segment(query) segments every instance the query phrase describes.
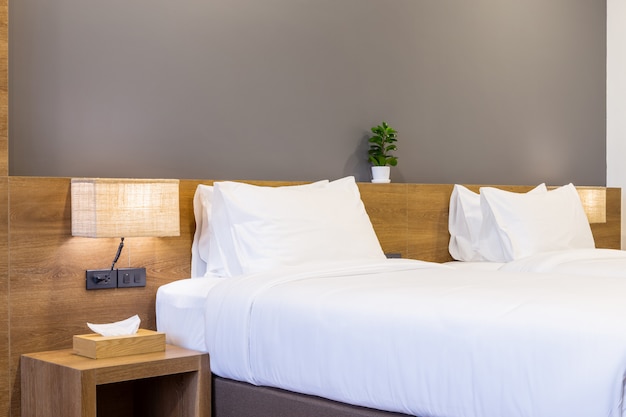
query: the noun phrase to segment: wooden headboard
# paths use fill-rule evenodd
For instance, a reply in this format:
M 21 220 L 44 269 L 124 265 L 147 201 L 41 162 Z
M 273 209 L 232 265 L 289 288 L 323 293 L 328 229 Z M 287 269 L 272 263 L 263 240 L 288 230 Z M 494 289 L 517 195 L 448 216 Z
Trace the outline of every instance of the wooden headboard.
M 384 251 L 388 253 L 399 253 L 404 257 L 439 262 L 452 260 L 448 252 L 448 219 L 449 201 L 454 184 L 384 184 L 358 183 L 362 198 Z M 592 222 L 591 225 L 597 247 L 619 249 L 621 238 L 621 189 L 601 187 L 577 187 L 590 212 L 605 214 L 599 222 Z M 192 200 L 195 189 L 200 182 L 183 180 L 181 184 L 181 201 L 182 219 L 189 231 L 194 229 Z M 496 186 L 507 191 L 525 192 L 534 187 L 528 186 Z M 274 186 L 296 184 L 292 182 L 277 182 L 247 181 L 253 184 Z M 477 192 L 481 185 L 467 185 L 467 187 Z M 588 195 L 602 198 L 583 198 Z M 212 182 L 206 181 L 200 183 L 211 184 Z
M 448 251 L 449 234 L 448 225 L 449 200 L 453 188 L 453 184 L 388 184 L 388 190 L 378 189 L 379 184 L 360 184 L 362 197 L 385 252 L 401 252 L 404 257 L 439 262 L 444 262 L 452 259 Z M 597 247 L 619 249 L 621 240 L 621 189 L 600 187 L 577 187 L 584 201 L 588 215 L 601 211 L 604 216 L 591 216 L 597 218 L 590 224 Z M 528 192 L 533 186 L 497 186 L 498 188 L 516 192 Z M 469 189 L 478 192 L 480 185 L 467 185 Z M 589 196 L 601 196 L 597 199 L 587 198 Z M 597 217 L 603 217 L 598 223 Z
M 85 291 L 85 270 L 109 267 L 118 245 L 119 239 L 91 239 L 71 236 L 70 178 L 12 177 L 7 179 L 9 215 L 8 220 L 8 293 L 6 297 L 6 316 L 0 320 L 8 331 L 0 329 L 0 337 L 8 342 L 8 347 L 1 351 L 0 360 L 11 367 L 9 380 L 12 415 L 19 416 L 20 398 L 19 357 L 24 353 L 72 347 L 72 335 L 89 332 L 85 322 L 103 323 L 116 321 L 138 314 L 142 321 L 141 328 L 156 329 L 155 299 L 158 286 L 190 276 L 191 246 L 195 225 L 193 213 L 193 197 L 198 184 L 212 182 L 201 180 L 180 180 L 181 233 L 179 237 L 157 238 L 126 238 L 125 247 L 117 265 L 121 267 L 145 267 L 147 271 L 147 287 Z M 359 183 L 362 197 L 385 253 L 399 253 L 404 257 L 435 261 L 450 261 L 447 247 L 449 237 L 447 229 L 449 200 L 453 185 L 421 184 L 381 184 Z M 621 190 L 612 188 L 588 188 L 606 195 L 606 222 L 591 225 L 598 247 L 620 248 L 620 212 Z M 251 182 L 260 185 L 288 185 L 294 182 Z M 532 187 L 501 187 L 513 191 L 527 191 Z M 478 186 L 469 186 L 476 191 Z

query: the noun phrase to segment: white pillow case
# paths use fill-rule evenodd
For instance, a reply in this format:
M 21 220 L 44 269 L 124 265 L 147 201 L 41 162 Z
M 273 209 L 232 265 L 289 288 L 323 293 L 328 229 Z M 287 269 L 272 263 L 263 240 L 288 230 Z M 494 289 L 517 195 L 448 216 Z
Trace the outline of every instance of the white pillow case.
M 483 218 L 480 194 L 476 193 L 461 185 L 455 183 L 450 200 L 448 226 L 450 235 L 449 248 L 449 252 L 453 258 L 457 260 L 470 262 L 475 261 L 483 261 L 487 259 L 481 254 L 480 241 Z M 498 249 L 500 244 L 498 236 L 490 236 L 485 238 L 483 245 L 487 246 L 487 250 L 490 252 Z M 547 186 L 543 183 L 528 192 L 530 193 L 547 193 Z M 496 246 L 492 250 L 491 246 Z
M 480 188 L 480 193 L 483 221 L 480 244 L 481 254 L 491 261 L 498 262 L 507 262 L 542 252 L 560 250 L 594 248 L 595 244 L 589 223 L 577 191 L 572 183 L 544 193 L 532 193 L 523 194 L 511 193 L 491 187 Z M 498 249 L 487 241 L 495 235 L 501 241 Z
M 193 202 L 194 214 L 196 226 L 192 243 L 191 270 L 191 277 L 203 277 L 207 271 L 207 264 L 209 257 L 209 252 L 210 246 L 209 242 L 210 238 L 209 232 L 210 228 L 210 218 L 213 194 L 213 186 L 199 184 L 196 189 Z
M 224 273 L 230 276 L 265 271 L 280 265 L 297 265 L 309 262 L 341 260 L 374 259 L 385 259 L 384 255 L 363 204 L 354 177 L 347 177 L 320 187 L 261 187 L 235 182 L 215 182 L 213 212 L 214 227 L 211 234 L 222 249 L 221 255 L 226 262 Z M 212 253 L 214 248 L 212 239 Z
M 211 218 L 213 195 L 213 186 L 204 184 L 199 184 L 196 188 L 193 201 L 194 217 L 196 226 L 192 243 L 191 270 L 191 277 L 195 278 L 197 277 L 212 276 L 208 266 L 210 255 L 210 238 Z M 310 184 L 304 186 L 319 186 L 330 183 L 327 179 Z
M 201 250 L 201 257 L 205 260 L 206 264 L 204 276 L 216 276 L 227 277 L 241 273 L 239 265 L 236 259 L 237 254 L 234 249 L 234 244 L 232 238 L 231 228 L 225 208 L 221 201 L 221 195 L 217 197 L 220 201 L 217 205 L 213 204 L 215 196 L 213 187 L 211 187 L 211 192 L 205 191 L 201 194 L 210 201 L 204 200 L 205 215 L 208 220 L 203 223 L 202 234 L 199 246 Z M 244 188 L 305 188 L 319 188 L 327 186 L 330 182 L 327 180 L 322 180 L 312 183 L 292 186 L 274 187 L 261 187 L 248 184 L 232 182 L 234 184 L 238 184 Z M 217 184 L 231 183 L 231 182 L 222 182 Z

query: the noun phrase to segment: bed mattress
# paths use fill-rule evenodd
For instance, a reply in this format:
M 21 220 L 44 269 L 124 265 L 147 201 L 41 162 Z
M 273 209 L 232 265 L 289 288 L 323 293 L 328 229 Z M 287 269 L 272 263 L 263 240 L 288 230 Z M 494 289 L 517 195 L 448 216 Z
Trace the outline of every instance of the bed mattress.
M 460 270 L 442 265 L 408 260 L 389 260 L 377 262 L 283 268 L 266 273 L 223 279 L 207 291 L 204 320 L 205 349 L 211 354 L 212 370 L 218 376 L 258 385 L 275 387 L 367 407 L 425 417 L 606 416 L 624 416 L 623 401 L 626 364 L 626 280 L 618 278 Z
M 166 343 L 175 345 L 194 350 L 206 352 L 205 319 L 205 305 L 207 296 L 210 289 L 221 281 L 221 278 L 196 278 L 179 280 L 159 287 L 156 298 L 156 314 L 157 330 L 166 332 Z

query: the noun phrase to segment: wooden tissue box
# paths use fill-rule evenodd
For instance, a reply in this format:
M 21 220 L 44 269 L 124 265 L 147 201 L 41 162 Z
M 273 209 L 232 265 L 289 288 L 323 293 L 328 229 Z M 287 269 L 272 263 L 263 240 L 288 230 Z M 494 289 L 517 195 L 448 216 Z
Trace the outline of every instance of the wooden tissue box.
M 73 350 L 76 354 L 94 359 L 106 358 L 137 354 L 156 352 L 165 350 L 165 333 L 142 329 L 138 329 L 137 333 L 132 335 L 114 336 L 105 336 L 95 333 L 73 336 Z

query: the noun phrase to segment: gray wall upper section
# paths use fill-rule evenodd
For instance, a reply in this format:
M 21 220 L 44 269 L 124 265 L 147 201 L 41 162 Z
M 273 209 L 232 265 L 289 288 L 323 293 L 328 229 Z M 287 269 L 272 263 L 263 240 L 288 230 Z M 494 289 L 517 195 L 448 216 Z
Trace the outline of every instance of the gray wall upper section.
M 370 180 L 366 159 L 368 128 L 385 120 L 399 131 L 399 165 L 391 171 L 395 182 L 533 184 L 544 181 L 551 184 L 604 185 L 606 181 L 606 1 L 578 0 L 293 0 L 15 0 L 10 4 L 10 80 L 9 125 L 10 175 L 29 176 L 157 177 L 231 179 L 308 180 L 354 175 L 361 181 Z

